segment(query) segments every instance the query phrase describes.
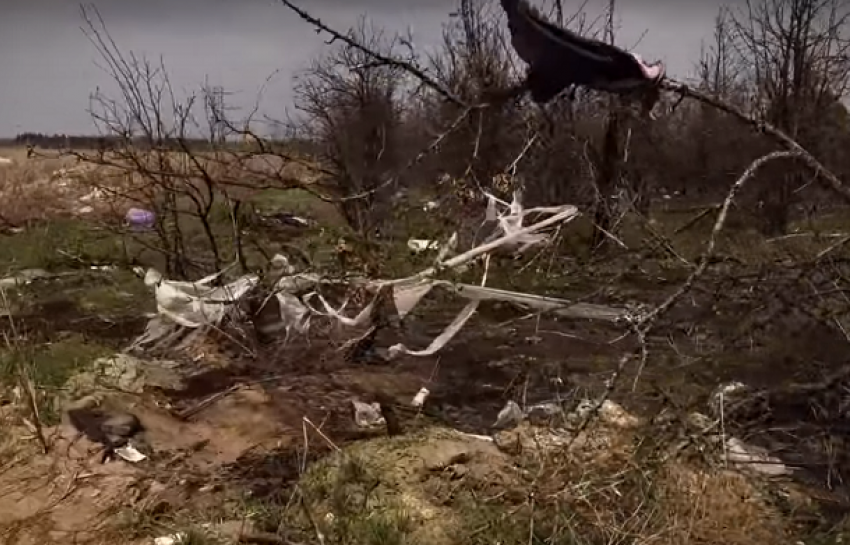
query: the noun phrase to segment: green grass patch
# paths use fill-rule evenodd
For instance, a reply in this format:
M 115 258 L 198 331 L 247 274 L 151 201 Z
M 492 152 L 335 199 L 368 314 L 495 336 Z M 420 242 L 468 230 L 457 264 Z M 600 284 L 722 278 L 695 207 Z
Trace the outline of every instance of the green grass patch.
M 50 222 L 33 225 L 20 234 L 0 236 L 0 272 L 5 274 L 26 269 L 38 268 L 53 271 L 76 268 L 83 264 L 99 264 L 114 263 L 123 257 L 123 245 L 120 237 L 114 233 L 96 228 L 89 223 L 73 220 L 55 220 Z

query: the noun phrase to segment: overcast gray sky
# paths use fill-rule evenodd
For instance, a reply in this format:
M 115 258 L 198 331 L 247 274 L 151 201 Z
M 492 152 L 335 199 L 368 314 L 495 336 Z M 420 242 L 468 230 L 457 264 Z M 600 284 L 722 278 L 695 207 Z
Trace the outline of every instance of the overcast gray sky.
M 198 89 L 206 79 L 235 93 L 228 100 L 233 106 L 250 107 L 269 76 L 275 75 L 267 85 L 261 103 L 261 112 L 280 118 L 292 102 L 292 77 L 326 47 L 314 30 L 276 0 L 101 0 L 95 2 L 119 48 L 156 59 L 162 55 L 175 89 L 189 91 Z M 0 17 L 0 136 L 10 136 L 23 131 L 54 133 L 91 133 L 95 130 L 87 110 L 89 94 L 97 88 L 112 89 L 109 77 L 96 65 L 97 53 L 80 28 L 82 22 L 78 4 L 72 0 L 33 0 L 7 2 Z M 701 41 L 709 37 L 720 0 L 676 2 L 669 0 L 628 0 L 620 3 L 618 43 L 629 48 L 644 35 L 636 49 L 646 60 L 665 60 L 670 74 L 681 77 L 688 76 L 700 52 Z M 417 48 L 426 49 L 439 41 L 442 27 L 458 0 L 301 0 L 298 4 L 340 31 L 355 26 L 361 13 L 387 30 L 412 30 Z M 589 0 L 587 9 L 595 16 L 608 0 Z M 577 9 L 581 0 L 565 0 L 565 5 Z M 497 0 L 477 0 L 495 5 Z

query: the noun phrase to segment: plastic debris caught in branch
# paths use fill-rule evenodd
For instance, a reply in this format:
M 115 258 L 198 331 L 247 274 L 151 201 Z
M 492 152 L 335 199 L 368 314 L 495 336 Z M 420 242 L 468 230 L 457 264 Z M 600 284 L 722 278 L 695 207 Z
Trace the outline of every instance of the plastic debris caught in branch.
M 400 318 L 408 316 L 425 296 L 437 287 L 450 290 L 455 294 L 467 299 L 468 303 L 449 325 L 424 349 L 416 350 L 399 343 L 387 349 L 390 358 L 403 354 L 420 357 L 433 355 L 447 345 L 472 317 L 483 300 L 505 301 L 519 306 L 555 312 L 569 316 L 613 320 L 623 314 L 615 309 L 592 305 L 574 305 L 564 300 L 489 288 L 483 285 L 486 280 L 486 272 L 481 285 L 459 284 L 433 278 L 441 270 L 462 268 L 502 247 L 522 251 L 549 238 L 539 231 L 571 221 L 579 215 L 577 208 L 570 205 L 558 207 L 523 209 L 518 193 L 509 204 L 489 194 L 485 194 L 488 200 L 487 218 L 497 222 L 497 230 L 485 243 L 447 259 L 448 254 L 457 247 L 458 239 L 456 232 L 443 244 L 436 245 L 440 250 L 433 266 L 407 278 L 384 280 L 363 279 L 327 280 L 313 274 L 296 274 L 285 256 L 275 256 L 276 264 L 283 274 L 275 283 L 273 293 L 266 298 L 264 305 L 273 295 L 279 304 L 281 321 L 287 340 L 292 332 L 304 335 L 309 333 L 312 316 L 325 316 L 346 327 L 366 326 L 371 319 L 381 291 L 388 287 L 392 289 L 392 301 Z M 257 275 L 245 275 L 223 286 L 212 285 L 226 270 L 194 282 L 181 282 L 164 279 L 155 269 L 149 269 L 145 275 L 145 283 L 154 288 L 159 316 L 183 327 L 196 329 L 205 326 L 218 326 L 227 315 L 237 308 L 236 304 L 260 283 Z M 336 308 L 316 289 L 323 284 L 356 285 L 372 293 L 371 300 L 352 317 L 345 314 L 350 301 L 346 300 Z M 536 223 L 524 227 L 528 214 L 548 216 Z

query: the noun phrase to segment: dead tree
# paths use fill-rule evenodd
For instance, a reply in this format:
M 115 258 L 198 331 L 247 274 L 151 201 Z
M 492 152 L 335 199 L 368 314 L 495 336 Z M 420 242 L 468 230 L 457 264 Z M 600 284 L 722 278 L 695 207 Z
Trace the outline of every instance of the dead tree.
M 444 28 L 442 47 L 429 60 L 429 66 L 437 81 L 468 103 L 477 103 L 492 90 L 507 87 L 512 76 L 510 61 L 502 33 L 495 19 L 489 16 L 483 3 L 461 0 L 458 23 Z M 507 164 L 506 160 L 521 144 L 522 132 L 518 128 L 518 114 L 509 108 L 494 107 L 477 110 L 468 116 L 463 126 L 452 134 L 440 157 L 440 164 L 444 172 L 474 182 L 473 187 L 490 187 L 493 176 L 503 172 Z M 432 133 L 444 126 L 458 115 L 459 106 L 445 103 L 436 93 L 427 98 L 425 111 L 433 114 L 422 116 L 425 125 L 433 125 Z
M 612 97 L 609 102 L 603 138 L 596 175 L 595 183 L 597 191 L 597 196 L 594 213 L 594 219 L 596 227 L 591 243 L 591 248 L 595 249 L 600 248 L 607 238 L 606 232 L 610 229 L 613 218 L 613 199 L 617 192 L 617 186 L 621 167 L 622 141 L 622 130 L 621 119 L 623 114 L 622 109 L 616 100 Z M 605 33 L 606 42 L 614 45 L 614 26 L 615 0 L 609 0 Z
M 348 224 L 359 232 L 365 234 L 376 228 L 385 212 L 384 193 L 374 192 L 398 165 L 398 134 L 402 121 L 401 98 L 405 74 L 397 67 L 382 63 L 370 55 L 347 45 L 340 45 L 318 60 L 303 74 L 295 89 L 296 108 L 301 114 L 302 132 L 317 142 L 319 159 L 330 167 L 333 177 L 325 182 L 333 187 L 325 188 L 340 199 L 364 193 L 362 198 L 339 201 L 338 207 Z M 399 40 L 385 40 L 382 34 L 366 25 L 364 18 L 353 32 L 352 37 L 372 51 L 390 51 L 399 44 Z
M 847 54 L 849 42 L 845 35 L 850 10 L 843 0 L 748 0 L 745 10 L 732 18 L 737 45 L 750 69 L 749 75 L 753 90 L 753 106 L 761 117 L 787 134 L 807 149 L 817 149 L 821 133 L 820 126 L 825 114 L 835 105 L 837 97 L 844 95 L 850 80 L 850 61 Z M 767 234 L 781 234 L 787 230 L 797 188 L 807 183 L 801 169 L 773 173 L 775 177 L 761 184 L 759 201 L 763 203 L 764 229 Z

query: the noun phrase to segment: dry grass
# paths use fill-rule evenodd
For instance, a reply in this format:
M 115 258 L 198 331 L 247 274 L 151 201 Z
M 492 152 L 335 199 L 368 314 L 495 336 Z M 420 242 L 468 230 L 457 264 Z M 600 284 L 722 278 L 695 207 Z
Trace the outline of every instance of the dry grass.
M 741 474 L 721 469 L 699 469 L 678 463 L 668 465 L 660 475 L 659 497 L 666 509 L 665 517 L 671 530 L 670 543 L 723 543 L 731 545 L 749 545 L 759 543 L 779 543 L 790 539 L 788 522 L 766 499 L 752 480 Z
M 564 441 L 548 430 L 523 426 L 496 440 L 512 443 L 515 439 L 526 446 L 511 456 L 481 441 L 438 429 L 428 429 L 399 439 L 379 439 L 355 445 L 313 466 L 300 482 L 300 492 L 307 498 L 315 520 L 331 543 L 458 543 L 518 545 L 530 543 L 577 544 L 637 543 L 647 545 L 721 544 L 748 545 L 789 542 L 794 537 L 792 521 L 769 501 L 765 490 L 783 487 L 702 463 L 673 460 L 655 464 L 639 460 L 635 445 L 652 429 L 628 430 L 599 427 L 567 450 Z M 290 528 L 300 527 L 309 534 L 311 523 L 297 512 L 287 521 Z
M 77 191 L 78 195 L 70 195 L 66 188 L 56 185 L 54 173 L 73 164 L 73 161 L 66 158 L 34 159 L 26 159 L 26 150 L 12 149 L 0 150 L 0 157 L 12 158 L 13 164 L 0 167 L 0 200 L 3 204 L 0 216 L 7 224 L 20 225 L 30 221 L 59 217 L 67 217 L 75 208 L 79 208 L 78 199 L 85 194 L 85 189 L 81 188 Z
M 0 157 L 11 158 L 12 164 L 0 167 L 0 215 L 8 224 L 19 225 L 31 221 L 75 217 L 106 219 L 123 216 L 123 211 L 130 206 L 144 206 L 154 202 L 169 188 L 187 196 L 191 193 L 205 195 L 205 177 L 215 182 L 217 192 L 226 191 L 230 198 L 247 199 L 266 189 L 291 187 L 318 182 L 314 170 L 310 169 L 308 163 L 284 161 L 281 157 L 262 155 L 244 157 L 233 153 L 197 154 L 194 158 L 179 152 L 134 153 L 130 155 L 106 156 L 102 164 L 79 162 L 74 157 L 45 154 L 28 159 L 24 148 L 0 149 Z M 95 156 L 91 151 L 78 150 L 81 154 Z M 180 205 L 191 212 L 192 205 L 184 203 Z

